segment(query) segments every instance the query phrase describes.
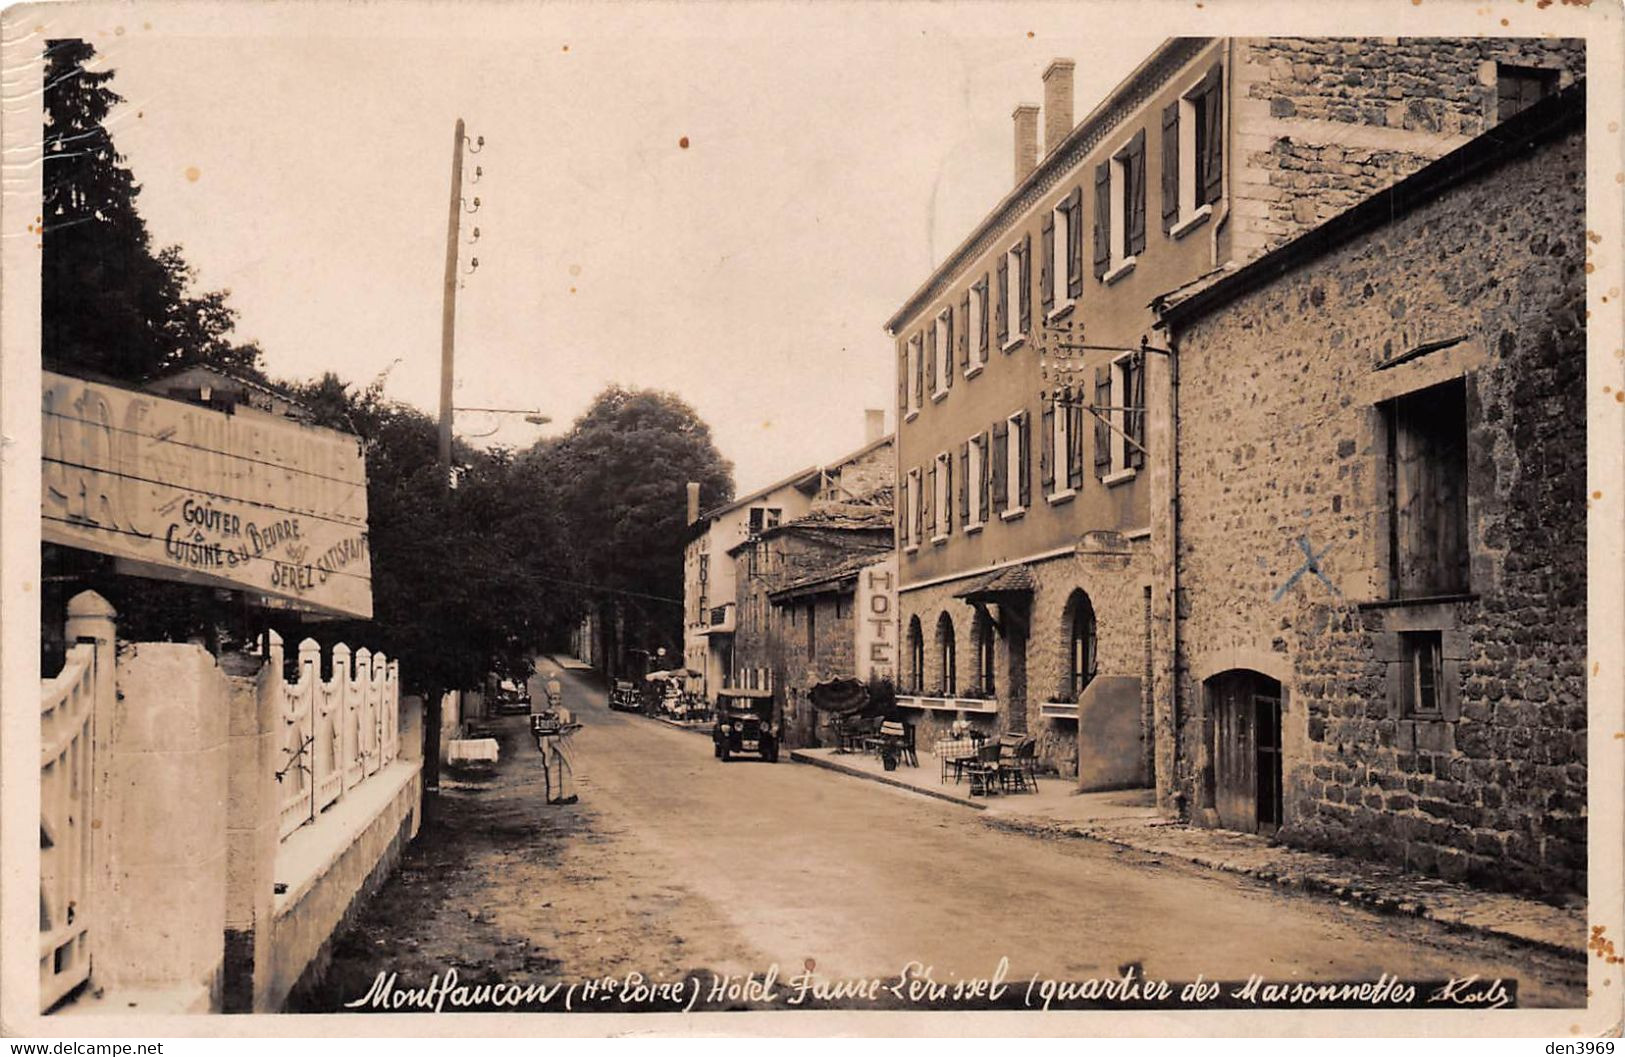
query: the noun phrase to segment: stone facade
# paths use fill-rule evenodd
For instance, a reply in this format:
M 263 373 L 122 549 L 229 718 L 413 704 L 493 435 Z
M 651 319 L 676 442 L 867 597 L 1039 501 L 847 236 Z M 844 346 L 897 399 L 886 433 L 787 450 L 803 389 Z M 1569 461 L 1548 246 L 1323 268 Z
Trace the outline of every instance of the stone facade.
M 1222 678 L 1242 670 L 1278 682 L 1282 704 L 1282 841 L 1382 859 L 1414 870 L 1552 897 L 1584 891 L 1586 860 L 1585 232 L 1583 106 L 1574 92 L 1541 105 L 1540 145 L 1516 151 L 1479 142 L 1410 182 L 1449 179 L 1391 218 L 1387 209 L 1325 235 L 1332 247 L 1270 269 L 1279 274 L 1170 317 L 1181 368 L 1178 411 L 1178 656 L 1159 726 L 1181 737 L 1170 787 L 1196 820 L 1215 824 L 1215 755 L 1224 752 L 1216 707 Z M 1464 415 L 1466 589 L 1444 598 L 1408 598 L 1397 585 L 1395 526 L 1393 441 L 1396 400 L 1425 390 L 1436 413 Z M 1406 635 L 1438 641 L 1438 712 L 1413 710 Z M 1451 120 L 1476 130 L 1474 94 L 1464 86 Z M 1375 99 L 1403 80 L 1404 68 L 1368 76 Z M 1298 81 L 1297 46 L 1284 46 L 1273 70 Z M 1330 82 L 1308 102 L 1343 114 Z M 1453 175 L 1475 146 L 1481 167 L 1466 180 Z M 1291 582 L 1312 549 L 1319 566 Z M 1355 107 L 1362 118 L 1389 117 L 1387 110 Z M 1548 54 L 1563 44 L 1525 44 Z

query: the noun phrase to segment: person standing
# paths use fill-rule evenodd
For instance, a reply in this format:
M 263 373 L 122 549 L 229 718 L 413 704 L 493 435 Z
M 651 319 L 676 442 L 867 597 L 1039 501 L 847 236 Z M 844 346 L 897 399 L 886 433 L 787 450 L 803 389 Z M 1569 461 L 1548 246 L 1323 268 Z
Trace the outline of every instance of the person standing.
M 563 706 L 562 686 L 556 672 L 550 674 L 544 689 L 547 700 L 547 710 L 533 718 L 533 731 L 543 756 L 545 796 L 547 803 L 557 805 L 577 803 L 578 797 L 575 789 L 574 772 L 575 758 L 573 736 L 581 728 L 572 712 Z

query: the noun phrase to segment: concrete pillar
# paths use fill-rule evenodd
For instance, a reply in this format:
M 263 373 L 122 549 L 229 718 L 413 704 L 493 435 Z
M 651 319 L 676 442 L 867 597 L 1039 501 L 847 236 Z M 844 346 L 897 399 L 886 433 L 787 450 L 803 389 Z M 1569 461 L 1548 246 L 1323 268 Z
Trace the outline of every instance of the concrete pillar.
M 210 655 L 195 644 L 146 643 L 126 645 L 116 664 L 118 692 L 106 724 L 98 722 L 97 751 L 107 790 L 98 814 L 106 832 L 105 889 L 98 897 L 99 926 L 92 979 L 104 990 L 161 991 L 186 1007 L 220 1009 L 227 885 L 228 720 L 232 688 Z
M 223 1008 L 224 1012 L 266 1012 L 270 981 L 275 861 L 279 843 L 279 799 L 275 774 L 281 763 L 276 737 L 280 721 L 279 697 L 282 687 L 282 648 L 280 636 L 269 631 L 267 660 L 256 678 L 231 678 L 227 754 L 228 762 L 226 898 L 224 939 Z

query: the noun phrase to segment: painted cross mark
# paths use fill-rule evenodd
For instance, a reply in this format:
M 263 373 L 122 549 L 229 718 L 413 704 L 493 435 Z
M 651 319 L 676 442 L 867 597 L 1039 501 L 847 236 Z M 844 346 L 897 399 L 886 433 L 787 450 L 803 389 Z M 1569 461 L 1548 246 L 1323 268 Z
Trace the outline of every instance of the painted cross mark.
M 1332 548 L 1330 543 L 1318 553 L 1314 552 L 1306 536 L 1300 536 L 1297 542 L 1305 557 L 1305 561 L 1272 596 L 1272 603 L 1279 602 L 1292 587 L 1307 573 L 1311 573 L 1323 583 L 1336 596 L 1340 598 L 1340 592 L 1325 574 L 1319 563 Z

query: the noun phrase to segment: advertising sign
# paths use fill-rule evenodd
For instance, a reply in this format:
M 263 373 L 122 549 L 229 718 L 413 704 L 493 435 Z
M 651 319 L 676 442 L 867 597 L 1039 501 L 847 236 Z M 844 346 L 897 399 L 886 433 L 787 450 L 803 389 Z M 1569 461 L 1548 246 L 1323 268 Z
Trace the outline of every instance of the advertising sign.
M 42 454 L 42 536 L 44 541 L 113 555 L 141 574 L 246 591 L 314 611 L 364 618 L 372 617 L 364 458 L 358 437 L 242 407 L 234 414 L 44 371 Z
M 896 680 L 898 641 L 896 584 L 897 576 L 897 561 L 894 555 L 859 570 L 854 599 L 856 630 L 856 675 L 859 680 L 882 679 Z

